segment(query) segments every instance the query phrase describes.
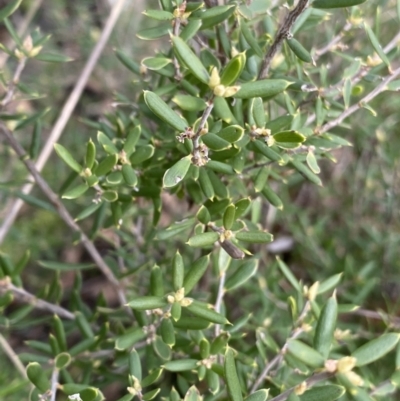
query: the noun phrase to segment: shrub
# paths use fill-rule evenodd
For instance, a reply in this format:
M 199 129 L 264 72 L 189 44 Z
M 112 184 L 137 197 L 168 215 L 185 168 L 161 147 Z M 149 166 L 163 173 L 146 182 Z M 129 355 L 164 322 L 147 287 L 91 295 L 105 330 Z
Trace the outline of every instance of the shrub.
M 30 255 L 1 255 L 0 304 L 4 312 L 0 324 L 12 333 L 19 328 L 43 325 L 51 328 L 47 339 L 32 337 L 27 343 L 30 350 L 17 356 L 2 336 L 3 347 L 18 367 L 21 359 L 31 386 L 30 400 L 80 399 L 84 401 L 106 399 L 123 401 L 160 399 L 256 401 L 369 400 L 394 396 L 399 382 L 400 361 L 396 321 L 387 315 L 360 308 L 349 290 L 350 278 L 341 283 L 343 268 L 331 269 L 321 273 L 309 272 L 305 256 L 299 269 L 287 259 L 285 237 L 275 235 L 274 221 L 284 222 L 295 206 L 294 198 L 301 190 L 315 195 L 324 182 L 334 182 L 328 173 L 337 153 L 352 144 L 342 133 L 352 126 L 349 117 L 361 109 L 374 114 L 371 103 L 380 93 L 399 89 L 396 36 L 385 48 L 379 44 L 381 14 L 377 11 L 374 28 L 363 0 L 289 0 L 286 10 L 271 1 L 205 3 L 161 0 L 161 9 L 146 9 L 145 16 L 155 21 L 153 27 L 140 30 L 137 35 L 142 40 L 164 40 L 165 48 L 139 61 L 124 49 L 116 49 L 115 55 L 135 76 L 134 93 L 116 94 L 116 109 L 102 120 L 86 122 L 98 133 L 75 153 L 57 142 L 54 150 L 72 172 L 57 195 L 44 180 L 35 164 L 43 110 L 29 117 L 7 116 L 16 123 L 8 126 L 4 114 L 0 127 L 4 138 L 27 168 L 48 201 L 25 196 L 25 200 L 57 213 L 74 234 L 75 242 L 80 242 L 93 262 L 70 264 L 57 260 L 38 262 L 53 273 L 51 281 L 38 287 L 36 296 L 26 290 L 23 271 Z M 22 2 L 17 0 L 0 10 L 0 16 L 16 43 L 16 51 L 1 47 L 18 61 L 13 79 L 9 83 L 1 106 L 5 108 L 19 89 L 19 76 L 29 58 L 65 62 L 66 57 L 46 54 L 41 48 L 46 38 L 36 33 L 21 42 L 9 18 Z M 96 267 L 116 296 L 99 295 L 89 303 L 85 299 L 87 284 Z M 29 152 L 14 137 L 15 130 L 31 125 L 35 128 Z M 348 321 L 355 311 L 366 317 L 381 317 L 385 326 L 363 328 L 363 323 Z M 0 390 L 5 398 L 29 384 L 23 377 Z M 73 273 L 73 286 L 68 294 L 63 293 L 62 277 L 66 272 Z M 107 241 L 113 250 L 99 252 L 100 238 Z M 317 225 L 324 219 L 316 210 Z M 297 230 L 292 222 L 286 231 Z M 361 41 L 359 31 L 367 33 Z M 25 303 L 16 307 L 14 300 Z

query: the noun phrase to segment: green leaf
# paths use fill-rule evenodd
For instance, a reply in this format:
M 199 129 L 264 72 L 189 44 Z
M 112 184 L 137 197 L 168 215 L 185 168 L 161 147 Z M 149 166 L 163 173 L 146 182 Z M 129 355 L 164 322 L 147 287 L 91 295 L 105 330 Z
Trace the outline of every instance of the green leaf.
M 135 152 L 130 156 L 130 160 L 131 164 L 136 165 L 140 164 L 145 161 L 149 159 L 153 156 L 155 149 L 153 145 L 144 145 L 146 146 L 142 146 L 135 150 Z
M 137 32 L 136 36 L 141 39 L 144 40 L 153 40 L 158 39 L 168 34 L 171 29 L 171 25 L 168 21 L 168 23 L 162 24 L 158 24 L 156 27 L 143 29 Z
M 140 137 L 141 133 L 141 126 L 139 125 L 129 130 L 125 142 L 123 146 L 123 149 L 126 153 L 128 157 L 135 151 L 135 147 Z
M 281 271 L 293 287 L 294 288 L 300 293 L 301 293 L 301 288 L 300 284 L 296 278 L 286 264 L 278 257 L 275 259 L 277 259 L 278 265 Z
M 180 132 L 184 132 L 188 126 L 187 122 L 176 113 L 157 95 L 153 92 L 148 91 L 144 91 L 144 98 L 147 105 L 152 112 L 163 121 L 165 122 Z
M 239 91 L 233 95 L 234 98 L 247 99 L 257 97 L 272 97 L 284 91 L 291 83 L 287 81 L 280 79 L 265 79 L 260 81 L 249 82 L 242 84 Z
M 85 166 L 90 169 L 92 169 L 96 158 L 96 148 L 94 142 L 90 139 L 87 143 L 86 149 L 85 160 Z
M 180 109 L 187 111 L 203 111 L 207 106 L 206 102 L 202 99 L 198 97 L 187 95 L 177 94 L 176 93 L 172 99 L 172 101 L 176 104 L 177 104 Z
M 281 210 L 283 209 L 283 203 L 279 196 L 276 194 L 268 184 L 265 184 L 264 187 L 261 192 L 263 196 L 267 199 L 269 203 L 278 209 Z
M 129 330 L 125 333 L 117 337 L 115 341 L 115 349 L 122 351 L 123 350 L 130 348 L 136 343 L 139 341 L 143 340 L 146 336 L 146 334 L 142 328 L 138 327 L 137 327 L 132 330 Z
M 271 160 L 279 163 L 283 161 L 283 160 L 279 153 L 269 147 L 263 142 L 260 140 L 256 140 L 249 143 L 248 147 L 256 152 L 263 155 L 269 159 Z
M 228 320 L 222 315 L 214 310 L 211 306 L 201 303 L 197 301 L 193 300 L 193 301 L 190 305 L 185 308 L 196 316 L 206 320 L 213 323 L 225 325 L 226 324 L 230 324 Z
M 159 266 L 155 265 L 154 265 L 151 270 L 150 281 L 150 287 L 151 295 L 160 297 L 164 295 L 164 290 L 163 275 L 161 270 Z
M 380 44 L 378 39 L 372 29 L 365 23 L 364 22 L 364 27 L 366 31 L 370 41 L 374 49 L 382 61 L 389 67 L 390 67 L 390 62 L 388 58 L 384 52 L 381 45 Z
M 247 23 L 242 19 L 240 19 L 240 24 L 241 32 L 243 36 L 248 44 L 258 57 L 262 58 L 264 57 L 264 53 L 258 44 L 257 40 L 256 39 L 253 35 Z
M 140 296 L 142 297 L 137 297 L 133 300 L 129 302 L 128 303 L 127 305 L 136 310 L 150 310 L 154 309 L 163 308 L 168 304 L 165 298 L 166 297 L 148 296 Z
M 131 71 L 139 75 L 141 74 L 141 70 L 139 64 L 132 60 L 128 55 L 121 51 L 117 49 L 115 51 L 117 57 L 123 65 Z
M 318 174 L 320 173 L 320 169 L 317 163 L 317 161 L 313 152 L 314 151 L 309 150 L 307 155 L 306 160 L 307 164 L 312 171 L 313 173 Z
M 142 400 L 145 401 L 149 401 L 153 399 L 158 395 L 161 390 L 161 388 L 157 388 L 157 389 L 152 390 L 144 394 L 143 393 Z
M 163 369 L 161 368 L 157 368 L 150 372 L 148 376 L 147 376 L 141 381 L 141 385 L 142 387 L 146 387 L 156 382 L 160 377 L 163 371 Z
M 164 364 L 163 367 L 165 370 L 173 372 L 177 372 L 188 371 L 196 369 L 198 365 L 197 364 L 199 361 L 195 359 L 180 359 L 182 360 L 178 360 L 170 361 Z
M 228 291 L 235 289 L 242 285 L 250 279 L 257 272 L 259 260 L 253 259 L 246 262 L 237 268 L 233 275 L 228 278 L 225 284 L 225 289 Z
M 327 302 L 324 306 L 320 314 L 315 331 L 314 340 L 314 348 L 327 360 L 330 351 L 331 345 L 333 341 L 334 329 L 335 331 L 338 309 L 337 301 L 335 295 L 330 297 Z
M 180 37 L 185 41 L 187 41 L 194 37 L 201 27 L 203 22 L 199 19 L 189 19 L 187 24 L 186 25 L 182 30 L 180 34 Z
M 323 9 L 338 8 L 350 7 L 364 3 L 367 0 L 316 0 L 310 5 L 315 8 Z
M 99 177 L 103 176 L 109 173 L 114 167 L 117 164 L 118 160 L 118 155 L 116 154 L 112 154 L 105 157 L 94 170 L 95 175 Z
M 343 273 L 339 273 L 332 276 L 323 281 L 319 284 L 317 293 L 319 295 L 329 291 L 335 288 L 339 283 L 342 277 Z
M 291 163 L 295 168 L 297 170 L 307 179 L 313 183 L 317 185 L 322 186 L 322 182 L 320 178 L 317 176 L 310 170 L 301 162 L 297 160 L 292 160 Z
M 305 141 L 306 137 L 296 131 L 291 130 L 289 131 L 285 131 L 279 132 L 273 135 L 274 140 L 279 144 L 280 142 L 285 143 L 301 143 Z
M 97 139 L 107 153 L 112 154 L 116 154 L 119 152 L 117 148 L 107 135 L 100 131 L 98 131 L 97 135 Z
M 187 244 L 192 247 L 198 248 L 207 247 L 213 245 L 219 238 L 219 234 L 215 232 L 208 232 L 200 234 L 199 234 L 192 237 L 188 240 Z
M 265 126 L 266 122 L 266 118 L 264 106 L 262 98 L 258 97 L 253 99 L 252 98 L 251 108 L 253 117 L 257 127 L 262 128 Z
M 174 327 L 171 319 L 169 318 L 164 318 L 161 323 L 160 327 L 160 331 L 161 337 L 165 344 L 166 344 L 172 348 L 175 344 L 175 336 Z
M 233 168 L 230 164 L 228 164 L 213 160 L 209 160 L 207 164 L 207 168 L 219 173 L 231 175 L 229 174 L 235 174 L 235 172 Z
M 184 269 L 183 259 L 179 251 L 177 251 L 173 259 L 172 264 L 172 276 L 173 288 L 176 292 L 182 288 L 184 279 L 184 273 L 185 267 Z
M 368 342 L 357 349 L 353 352 L 351 356 L 357 359 L 356 366 L 363 366 L 373 362 L 381 358 L 393 349 L 397 344 L 400 338 L 400 334 L 396 333 L 386 333 L 379 337 Z
M 236 202 L 235 205 L 236 210 L 235 211 L 235 220 L 236 220 L 244 214 L 248 209 L 251 203 L 251 202 L 250 198 L 243 198 Z
M 36 362 L 32 362 L 27 365 L 26 371 L 28 378 L 33 385 L 40 390 L 42 394 L 46 392 L 50 387 L 50 382 L 45 373 L 44 374 L 44 369 Z
M 261 231 L 242 231 L 235 234 L 235 238 L 238 240 L 251 243 L 268 243 L 272 241 L 273 241 L 273 235 L 269 233 Z
M 341 386 L 332 384 L 330 385 L 325 385 L 311 388 L 299 397 L 301 401 L 334 401 L 340 398 L 345 392 L 345 388 Z
M 8 17 L 16 11 L 20 5 L 22 1 L 23 0 L 12 0 L 6 6 L 1 9 L 0 10 L 0 22 L 4 20 L 4 19 Z
M 203 276 L 208 266 L 210 257 L 208 255 L 201 257 L 194 262 L 189 270 L 186 274 L 184 278 L 183 286 L 185 289 L 185 295 L 189 294 L 189 293 Z
M 203 83 L 208 84 L 210 78 L 208 73 L 204 66 L 200 60 L 190 48 L 184 40 L 178 36 L 172 36 L 172 41 L 174 49 L 177 54 L 192 74 Z
M 33 58 L 37 60 L 45 62 L 60 63 L 70 62 L 74 60 L 74 59 L 69 57 L 62 54 L 52 53 L 47 53 L 41 52 Z
M 228 393 L 232 401 L 243 401 L 242 392 L 236 368 L 234 353 L 233 349 L 228 347 L 225 354 L 224 365 L 224 369 L 225 379 L 227 387 Z
M 223 217 L 223 223 L 224 227 L 226 230 L 230 230 L 231 229 L 233 224 L 235 221 L 235 211 L 236 209 L 234 204 L 229 204 L 225 210 Z
M 307 63 L 311 63 L 313 61 L 311 55 L 308 50 L 306 50 L 300 42 L 293 38 L 289 39 L 287 39 L 286 42 L 295 55 L 301 60 Z
M 228 142 L 233 143 L 238 141 L 242 138 L 244 133 L 244 129 L 238 125 L 231 125 L 223 129 L 216 134 L 217 135 Z
M 66 263 L 51 261 L 47 261 L 39 260 L 38 264 L 43 267 L 49 269 L 61 271 L 72 271 L 85 269 L 94 268 L 97 266 L 93 263 L 80 263 L 74 264 Z
M 101 195 L 101 199 L 111 203 L 111 202 L 115 202 L 118 198 L 118 194 L 116 191 L 110 190 L 105 190 Z
M 57 369 L 63 369 L 67 367 L 70 363 L 72 359 L 69 353 L 64 352 L 62 353 L 57 355 L 55 359 L 55 365 Z
M 151 70 L 157 71 L 160 70 L 172 62 L 172 60 L 164 57 L 147 57 L 149 58 L 144 58 L 141 63 L 147 68 Z
M 234 12 L 236 9 L 236 5 L 223 5 L 221 6 L 214 6 L 198 14 L 199 18 L 201 18 L 203 22 L 202 25 L 202 29 L 208 29 L 217 25 L 223 21 L 227 20 Z
M 231 143 L 223 139 L 219 136 L 215 134 L 211 133 L 207 133 L 207 134 L 201 136 L 202 141 L 208 148 L 212 150 L 219 151 L 230 148 L 231 147 Z
M 229 106 L 225 98 L 221 97 L 216 97 L 214 100 L 214 105 L 213 112 L 217 117 L 222 119 L 222 120 L 228 124 L 238 124 L 238 123 Z
M 244 401 L 266 401 L 268 397 L 269 393 L 269 389 L 263 389 L 256 391 L 248 396 L 249 397 L 246 397 Z
M 207 320 L 202 318 L 190 316 L 191 317 L 186 317 L 182 316 L 178 321 L 173 322 L 174 326 L 179 329 L 186 330 L 203 330 L 207 329 L 210 325 L 210 321 Z
M 234 84 L 241 74 L 244 68 L 246 61 L 246 57 L 245 52 L 240 53 L 231 59 L 225 67 L 222 72 L 220 80 L 221 85 L 228 86 Z
M 191 164 L 191 160 L 192 156 L 188 155 L 177 162 L 170 168 L 165 172 L 163 179 L 163 188 L 167 188 L 175 186 L 181 182 L 185 177 L 188 171 Z
M 161 21 L 166 20 L 171 20 L 175 17 L 174 16 L 171 12 L 162 10 L 156 10 L 150 9 L 142 12 L 145 15 L 150 18 Z
M 62 198 L 67 199 L 75 199 L 83 195 L 89 188 L 90 187 L 86 184 L 82 184 L 78 186 L 66 191 L 67 192 L 63 193 Z
M 320 353 L 304 343 L 298 340 L 289 340 L 287 343 L 287 349 L 290 354 L 298 359 L 306 365 L 314 368 L 318 368 L 324 365 L 324 358 Z
M 184 399 L 184 401 L 202 401 L 203 397 L 200 396 L 200 393 L 198 389 L 193 385 L 193 386 L 189 388 L 189 389 L 186 393 Z
M 142 369 L 140 357 L 138 353 L 135 349 L 132 349 L 129 354 L 128 359 L 129 370 L 129 374 L 141 381 L 142 377 Z
M 63 146 L 59 144 L 54 144 L 54 147 L 59 157 L 72 169 L 77 173 L 81 173 L 82 169 L 83 169 L 81 165 L 76 161 L 68 150 Z
M 128 164 L 124 164 L 122 167 L 121 171 L 125 182 L 128 186 L 134 187 L 137 185 L 138 179 L 135 170 Z

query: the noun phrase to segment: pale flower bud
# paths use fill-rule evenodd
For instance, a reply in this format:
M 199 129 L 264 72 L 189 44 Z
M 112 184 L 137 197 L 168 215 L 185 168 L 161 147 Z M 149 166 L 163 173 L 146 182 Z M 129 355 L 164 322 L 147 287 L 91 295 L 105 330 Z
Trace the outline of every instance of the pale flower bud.
M 224 96 L 224 95 L 226 88 L 224 85 L 216 85 L 214 89 L 214 93 L 215 95 L 220 97 Z
M 220 85 L 220 78 L 218 70 L 216 67 L 214 67 L 211 72 L 211 73 L 208 84 L 211 89 L 213 89 L 219 85 Z
M 345 374 L 347 378 L 353 385 L 358 387 L 363 386 L 364 382 L 364 380 L 356 373 L 352 371 L 348 371 L 350 372 L 346 372 Z
M 296 386 L 294 390 L 295 394 L 298 395 L 302 395 L 307 389 L 307 384 L 304 380 L 303 382 Z
M 226 88 L 224 93 L 223 96 L 224 97 L 230 97 L 237 93 L 239 91 L 240 87 L 241 86 L 231 86 Z
M 349 357 L 344 357 L 338 360 L 338 362 L 337 369 L 339 373 L 343 373 L 351 371 L 355 366 L 356 364 L 356 358 L 347 356 Z

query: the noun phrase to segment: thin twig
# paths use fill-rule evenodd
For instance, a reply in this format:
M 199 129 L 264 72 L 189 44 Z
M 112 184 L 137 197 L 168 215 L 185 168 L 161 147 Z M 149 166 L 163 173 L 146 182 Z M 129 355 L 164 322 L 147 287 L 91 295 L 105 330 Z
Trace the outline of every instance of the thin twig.
M 226 272 L 224 270 L 220 275 L 218 289 L 215 305 L 214 310 L 219 313 L 221 308 L 222 303 L 225 291 L 224 288 L 226 276 Z M 215 337 L 219 336 L 221 330 L 221 326 L 217 323 L 215 326 Z
M 117 293 L 121 305 L 127 304 L 124 293 L 118 281 L 92 242 L 74 220 L 55 192 L 50 187 L 40 174 L 32 160 L 31 161 L 25 151 L 13 135 L 3 123 L 0 123 L 0 129 L 10 145 L 24 164 L 30 173 L 34 178 L 39 187 L 56 209 L 59 215 L 70 228 L 74 232 L 79 233 L 80 240 L 85 248 L 104 275 L 113 286 Z
M 2 348 L 4 352 L 8 357 L 15 367 L 19 372 L 23 378 L 27 379 L 27 376 L 24 365 L 23 365 L 18 356 L 14 351 L 7 341 L 4 336 L 0 333 L 0 345 Z
M 58 369 L 55 367 L 54 367 L 51 378 L 51 386 L 50 401 L 56 401 L 57 388 L 58 384 L 59 374 L 59 369 Z
M 342 29 L 341 29 L 339 34 L 338 34 L 330 40 L 330 42 L 323 47 L 315 51 L 314 60 L 315 60 L 325 54 L 331 50 L 340 42 L 343 37 L 345 33 L 349 31 L 353 25 L 349 22 L 348 21 Z
M 113 7 L 109 17 L 106 22 L 100 37 L 88 59 L 86 64 L 83 69 L 80 76 L 77 80 L 75 86 L 63 107 L 62 110 L 36 163 L 36 168 L 39 173 L 42 170 L 53 150 L 54 144 L 58 141 L 76 106 L 79 100 L 89 78 L 108 40 L 119 17 L 123 9 L 124 4 L 126 0 L 118 0 Z M 21 198 L 16 200 L 5 214 L 6 216 L 0 229 L 0 244 L 1 244 L 12 226 L 20 210 L 24 203 Z M 26 195 L 30 193 L 33 187 L 34 183 L 30 183 L 23 186 L 21 192 Z
M 16 286 L 11 283 L 10 279 L 8 277 L 0 280 L 0 295 L 10 291 L 14 296 L 18 300 L 33 306 L 33 307 L 50 312 L 62 318 L 70 320 L 74 320 L 75 316 L 73 313 L 62 307 L 43 300 L 38 298 L 24 289 Z
M 19 83 L 20 77 L 26 65 L 27 58 L 25 57 L 21 57 L 23 58 L 20 58 L 16 69 L 13 77 L 8 86 L 5 97 L 3 99 L 0 104 L 0 108 L 3 108 L 10 103 L 14 95 L 17 84 Z
M 287 14 L 287 15 L 277 33 L 274 40 L 265 57 L 262 64 L 259 74 L 258 79 L 263 79 L 267 77 L 270 67 L 271 62 L 277 52 L 280 48 L 283 42 L 288 36 L 292 27 L 300 15 L 303 13 L 307 6 L 309 0 L 299 0 L 295 8 Z
M 327 372 L 322 372 L 316 374 L 312 376 L 306 380 L 305 381 L 307 387 L 305 388 L 309 388 L 318 383 L 329 379 L 333 377 L 334 377 L 335 373 Z M 270 401 L 285 401 L 296 388 L 296 385 L 277 396 L 269 400 Z
M 37 0 L 32 2 L 24 18 L 17 29 L 17 33 L 20 38 L 24 39 L 28 28 L 40 7 L 43 1 L 44 0 Z M 8 53 L 4 52 L 0 54 L 0 70 L 4 66 L 7 61 L 9 57 Z M 13 42 L 10 37 L 4 45 L 12 52 L 16 46 L 14 40 Z
M 260 386 L 270 371 L 275 367 L 280 365 L 283 360 L 285 354 L 288 346 L 288 341 L 298 338 L 305 330 L 300 326 L 307 315 L 310 309 L 310 302 L 307 300 L 300 314 L 295 323 L 294 328 L 292 332 L 279 352 L 270 362 L 266 365 L 261 373 L 255 381 L 251 389 L 251 393 L 255 392 Z
M 358 110 L 363 107 L 363 104 L 367 104 L 378 95 L 385 90 L 388 84 L 400 75 L 400 67 L 392 72 L 392 74 L 383 79 L 381 83 L 374 88 L 370 93 L 363 98 L 357 103 L 347 109 L 341 114 L 336 118 L 323 125 L 320 129 L 316 130 L 318 134 L 322 134 L 327 132 L 331 129 L 341 124 L 345 119 Z
M 321 96 L 327 96 L 332 94 L 335 92 L 339 92 L 335 99 L 341 96 L 341 92 L 343 85 L 343 80 L 340 80 L 338 83 L 330 87 L 320 91 Z M 352 86 L 356 85 L 363 78 L 368 74 L 370 68 L 363 66 L 351 79 Z M 386 54 L 395 48 L 399 44 L 400 38 L 400 32 L 398 32 L 394 38 L 383 48 L 383 52 Z M 308 117 L 306 121 L 306 125 L 310 125 L 314 122 L 316 118 L 316 114 L 314 113 Z M 376 59 L 380 58 L 377 55 L 375 58 Z

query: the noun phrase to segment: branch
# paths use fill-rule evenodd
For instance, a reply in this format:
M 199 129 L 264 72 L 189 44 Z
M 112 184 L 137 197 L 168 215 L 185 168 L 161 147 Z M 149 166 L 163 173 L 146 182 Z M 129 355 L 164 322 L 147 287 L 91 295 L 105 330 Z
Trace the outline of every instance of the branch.
M 59 371 L 54 365 L 54 367 L 51 378 L 51 384 L 50 401 L 56 401 L 57 388 L 58 384 L 59 375 Z
M 336 373 L 326 372 L 322 372 L 312 376 L 305 381 L 307 388 L 312 387 L 313 385 L 326 380 L 334 376 L 335 374 Z M 277 396 L 269 400 L 270 401 L 285 401 L 296 388 L 296 385 Z
M 76 319 L 73 313 L 62 307 L 43 300 L 38 298 L 24 289 L 16 286 L 12 284 L 9 277 L 0 280 L 0 295 L 10 291 L 18 300 L 31 305 L 36 308 L 41 310 L 48 311 L 61 317 L 65 319 L 72 320 Z
M 216 296 L 215 308 L 214 306 L 215 311 L 219 313 L 221 308 L 222 303 L 225 291 L 224 290 L 225 281 L 226 277 L 226 272 L 224 271 L 220 274 L 219 283 L 217 297 Z M 220 324 L 216 324 L 215 327 L 215 337 L 219 336 L 221 327 Z
M 0 332 L 0 345 L 3 349 L 4 352 L 22 376 L 26 379 L 27 379 L 27 377 L 24 365 L 23 365 L 18 356 L 14 351 L 2 334 Z
M 125 0 L 118 0 L 114 5 L 104 27 L 100 37 L 88 59 L 86 64 L 83 69 L 80 76 L 77 80 L 75 86 L 63 107 L 62 110 L 36 163 L 36 168 L 39 173 L 42 170 L 53 150 L 54 143 L 58 141 L 76 106 L 89 78 L 102 52 L 123 9 Z M 12 205 L 11 209 L 7 211 L 6 216 L 0 229 L 0 245 L 5 237 L 12 226 L 20 210 L 24 203 L 21 199 L 17 199 Z M 21 192 L 24 194 L 30 194 L 34 184 L 30 183 L 23 186 Z
M 79 233 L 80 240 L 85 248 L 104 275 L 113 286 L 118 295 L 121 305 L 125 305 L 127 303 L 123 292 L 118 280 L 114 277 L 113 273 L 104 260 L 92 242 L 82 230 L 70 214 L 57 195 L 49 186 L 40 174 L 32 160 L 30 160 L 24 149 L 14 137 L 11 131 L 0 121 L 0 129 L 10 145 L 24 164 L 35 180 L 41 190 L 56 209 L 59 215 L 70 228 L 74 232 Z
M 302 327 L 299 327 L 305 318 L 310 309 L 310 302 L 307 300 L 300 314 L 295 323 L 295 328 L 293 329 L 291 334 L 279 352 L 265 367 L 259 376 L 254 383 L 251 389 L 251 393 L 255 392 L 259 387 L 267 375 L 275 366 L 279 366 L 283 360 L 284 355 L 286 351 L 288 345 L 288 341 L 298 338 L 304 331 Z
M 20 58 L 16 69 L 13 77 L 8 86 L 5 96 L 2 101 L 1 100 L 0 106 L 1 110 L 3 108 L 10 103 L 14 95 L 16 86 L 18 83 L 20 79 L 20 77 L 26 65 L 27 58 L 25 57 L 21 57 L 23 58 Z
M 36 14 L 42 4 L 43 0 L 36 0 L 31 3 L 30 7 L 26 14 L 24 18 L 21 22 L 17 30 L 17 35 L 23 39 L 29 26 Z M 9 57 L 8 53 L 3 52 L 0 56 L 0 70 L 4 66 L 7 61 Z M 5 47 L 12 51 L 16 48 L 15 43 L 9 38 L 6 43 L 4 43 Z
M 279 29 L 275 37 L 274 41 L 268 51 L 263 61 L 258 78 L 259 80 L 267 77 L 270 67 L 271 62 L 277 52 L 280 48 L 283 42 L 288 36 L 292 27 L 298 18 L 303 12 L 306 8 L 308 4 L 308 0 L 299 0 L 296 6 L 293 10 L 288 13 L 283 23 Z
M 392 74 L 383 79 L 381 83 L 373 90 L 367 95 L 363 98 L 357 103 L 347 109 L 340 115 L 336 118 L 323 125 L 320 129 L 317 130 L 317 134 L 322 134 L 327 132 L 331 129 L 342 123 L 345 119 L 358 110 L 364 106 L 362 105 L 368 103 L 378 95 L 385 90 L 388 84 L 400 75 L 400 67 L 392 72 Z
M 343 84 L 343 79 L 333 86 L 325 90 L 320 91 L 321 96 L 326 96 L 332 94 L 332 93 L 341 91 Z M 400 38 L 400 32 L 398 32 L 396 36 L 383 48 L 384 53 L 386 54 L 395 48 L 399 44 Z M 362 78 L 367 75 L 370 69 L 364 66 L 360 71 L 351 78 L 352 85 L 354 85 L 361 81 Z M 314 122 L 316 118 L 316 114 L 314 113 L 307 118 L 306 125 L 309 125 Z M 318 55 L 320 51 L 328 51 L 327 46 L 326 47 L 316 52 Z M 335 44 L 334 38 L 329 44 Z M 335 99 L 341 95 L 339 92 L 338 96 L 335 96 L 334 99 Z M 343 30 L 345 30 L 347 25 L 344 26 Z M 380 57 L 376 56 L 375 58 L 377 59 Z M 338 36 L 334 37 L 337 38 Z

